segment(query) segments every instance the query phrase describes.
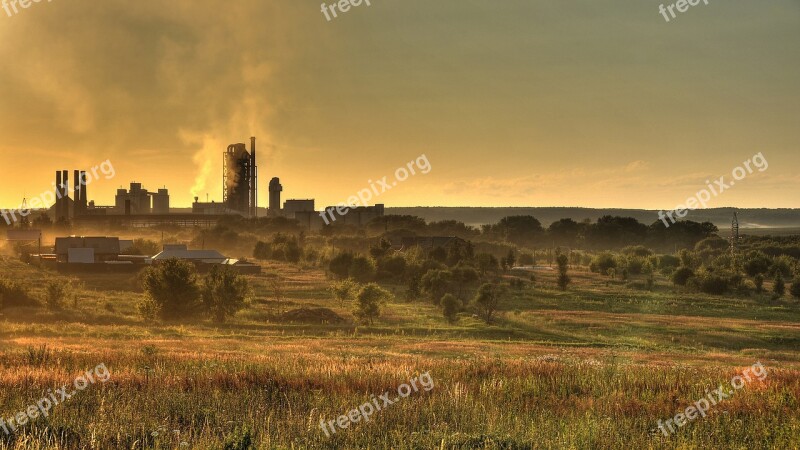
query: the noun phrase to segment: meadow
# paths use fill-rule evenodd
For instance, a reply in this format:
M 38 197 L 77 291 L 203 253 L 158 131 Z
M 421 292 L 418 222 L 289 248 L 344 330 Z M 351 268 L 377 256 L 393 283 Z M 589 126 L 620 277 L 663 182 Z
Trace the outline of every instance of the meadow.
M 351 303 L 332 299 L 324 271 L 284 263 L 263 262 L 264 273 L 248 277 L 253 291 L 248 307 L 222 325 L 198 320 L 152 325 L 140 318 L 136 306 L 143 297 L 133 274 L 97 274 L 61 275 L 2 256 L 0 275 L 22 282 L 35 295 L 42 295 L 43 280 L 58 279 L 75 285 L 76 302 L 56 311 L 45 308 L 6 308 L 0 319 L 0 417 L 10 418 L 56 388 L 103 362 L 112 373 L 108 382 L 95 384 L 9 435 L 0 431 L 1 449 L 145 449 L 382 449 L 522 449 L 545 448 L 589 449 L 648 448 L 800 448 L 800 306 L 790 301 L 772 302 L 768 296 L 733 297 L 686 293 L 659 277 L 653 291 L 638 290 L 578 267 L 572 268 L 573 286 L 565 292 L 557 289 L 553 270 L 537 269 L 535 285 L 513 291 L 498 320 L 490 326 L 467 312 L 450 324 L 430 302 L 401 300 L 401 286 L 386 285 L 399 298 L 385 306 L 380 319 L 368 327 L 353 320 Z M 752 381 L 700 417 L 666 437 L 656 422 L 671 418 L 758 361 L 769 371 L 765 379 Z M 320 420 L 332 420 L 427 371 L 436 385 L 430 392 L 419 391 L 329 437 L 320 429 Z M 334 325 L 285 320 L 285 313 L 302 308 L 329 308 L 347 320 Z

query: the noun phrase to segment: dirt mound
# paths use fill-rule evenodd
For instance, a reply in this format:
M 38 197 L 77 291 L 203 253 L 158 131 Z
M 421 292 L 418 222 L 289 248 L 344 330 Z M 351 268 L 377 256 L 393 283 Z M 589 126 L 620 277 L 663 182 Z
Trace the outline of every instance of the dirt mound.
M 332 324 L 343 323 L 347 321 L 332 310 L 328 308 L 305 308 L 305 307 L 288 311 L 282 314 L 280 318 L 284 321 L 307 323 Z

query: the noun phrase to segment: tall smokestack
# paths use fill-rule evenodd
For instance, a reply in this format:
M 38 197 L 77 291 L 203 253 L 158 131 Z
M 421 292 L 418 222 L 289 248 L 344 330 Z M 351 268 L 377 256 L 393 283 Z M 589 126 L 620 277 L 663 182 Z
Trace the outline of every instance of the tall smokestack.
M 62 213 L 63 217 L 69 218 L 69 203 L 67 199 L 69 198 L 69 170 L 62 170 Z
M 251 174 L 250 178 L 251 182 L 251 191 L 250 193 L 251 197 L 250 201 L 251 205 L 251 217 L 257 217 L 258 186 L 257 176 L 258 176 L 257 170 L 256 159 L 256 137 L 251 137 Z
M 55 187 L 56 191 L 56 196 L 54 209 L 55 217 L 56 222 L 62 215 L 62 205 L 61 198 L 63 194 L 62 185 L 62 173 L 60 170 L 56 172 L 56 183 Z
M 82 188 L 81 183 L 81 172 L 78 170 L 73 170 L 73 212 L 74 216 L 78 216 L 82 213 L 80 201 Z
M 87 183 L 87 177 L 85 171 L 80 171 L 81 190 L 80 203 L 82 212 L 86 212 L 88 208 Z

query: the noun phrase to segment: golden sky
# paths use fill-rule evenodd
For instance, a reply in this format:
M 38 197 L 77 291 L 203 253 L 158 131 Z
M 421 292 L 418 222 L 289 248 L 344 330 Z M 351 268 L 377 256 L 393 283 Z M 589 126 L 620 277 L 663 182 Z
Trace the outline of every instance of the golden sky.
M 659 1 L 581 0 L 562 2 L 531 0 L 373 0 L 327 22 L 318 2 L 266 0 L 211 1 L 207 0 L 125 1 L 54 0 L 35 4 L 10 17 L 0 8 L 0 205 L 10 207 L 49 188 L 56 169 L 88 168 L 108 159 L 116 168 L 116 178 L 90 184 L 88 198 L 111 205 L 115 189 L 136 180 L 152 190 L 166 185 L 171 191 L 173 206 L 189 206 L 193 194 L 221 199 L 221 155 L 227 144 L 259 137 L 261 204 L 266 205 L 269 178 L 280 176 L 285 198 L 316 198 L 318 207 L 340 202 L 424 153 L 433 167 L 429 174 L 413 176 L 376 199 L 390 206 L 571 206 L 670 209 L 760 151 L 769 162 L 769 170 L 753 174 L 708 204 L 712 207 L 800 207 L 800 2 L 793 0 L 702 2 L 668 23 L 658 12 Z

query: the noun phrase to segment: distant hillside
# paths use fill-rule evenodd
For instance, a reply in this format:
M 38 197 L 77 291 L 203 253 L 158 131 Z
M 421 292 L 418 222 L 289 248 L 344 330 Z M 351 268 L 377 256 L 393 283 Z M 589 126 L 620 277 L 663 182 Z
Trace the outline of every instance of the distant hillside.
M 386 207 L 386 214 L 422 216 L 426 221 L 457 220 L 473 226 L 497 222 L 505 216 L 520 215 L 533 215 L 546 227 L 553 222 L 563 218 L 570 218 L 579 222 L 587 218 L 593 221 L 604 215 L 615 215 L 635 218 L 648 225 L 658 220 L 658 211 L 635 209 L 605 209 L 566 207 L 501 207 L 497 208 L 487 207 L 404 207 L 390 208 Z M 800 209 L 761 209 L 737 209 L 741 228 L 789 228 L 800 227 Z M 729 228 L 734 208 L 716 208 L 690 211 L 686 219 L 700 222 L 707 221 L 714 223 L 721 229 Z

